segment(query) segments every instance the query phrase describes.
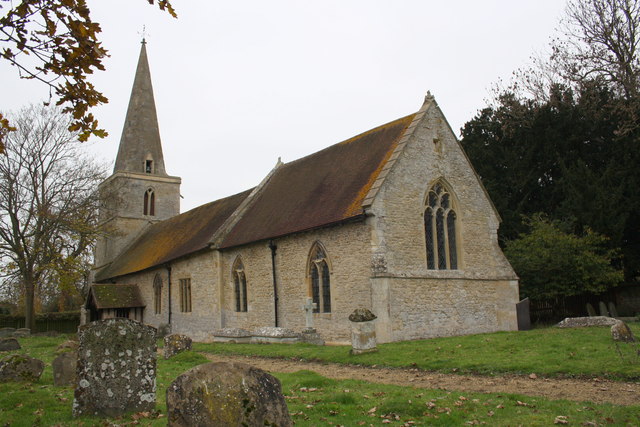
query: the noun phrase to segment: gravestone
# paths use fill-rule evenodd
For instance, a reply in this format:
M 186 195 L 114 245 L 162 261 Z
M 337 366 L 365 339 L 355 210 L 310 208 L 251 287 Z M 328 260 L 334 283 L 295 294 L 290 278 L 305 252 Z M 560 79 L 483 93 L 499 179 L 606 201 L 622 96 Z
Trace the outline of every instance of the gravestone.
M 159 338 L 163 339 L 167 336 L 171 334 L 171 325 L 167 323 L 160 323 L 157 329 L 157 338 Z
M 375 325 L 374 321 L 377 317 L 369 310 L 365 308 L 358 308 L 348 317 L 351 322 L 351 338 L 352 348 L 350 352 L 352 354 L 359 354 L 377 351 L 377 347 Z
M 614 303 L 610 301 L 608 304 L 608 308 L 610 316 L 611 317 L 619 317 L 618 314 L 616 307 Z
M 518 325 L 518 330 L 531 330 L 530 311 L 530 302 L 529 298 L 525 298 L 516 304 L 517 319 Z
M 121 318 L 91 322 L 78 328 L 79 347 L 73 408 L 73 416 L 92 415 L 115 417 L 131 411 L 141 412 L 154 410 L 156 395 L 156 329 L 133 320 Z
M 223 363 L 209 363 L 197 366 L 177 377 L 168 388 L 166 400 L 168 413 L 168 425 L 189 427 L 194 426 L 273 426 L 286 427 L 293 426 L 282 391 L 280 382 L 273 376 L 257 368 L 241 363 Z
M 75 384 L 76 371 L 77 365 L 77 352 L 73 351 L 68 351 L 58 355 L 53 361 L 52 364 L 54 386 L 63 386 Z
M 252 340 L 253 343 L 294 343 L 299 342 L 299 334 L 290 329 L 279 327 L 259 327 L 254 330 Z
M 3 327 L 5 328 L 0 328 L 0 338 L 8 337 L 12 337 L 15 331 L 15 328 L 7 327 Z
M 302 331 L 300 337 L 301 341 L 307 343 L 317 345 L 324 345 L 324 341 L 317 332 L 314 327 L 313 320 L 313 310 L 317 309 L 317 304 L 313 302 L 312 298 L 308 297 L 305 304 L 301 307 L 305 312 L 305 327 Z
M 1 338 L 0 341 L 0 351 L 4 352 L 5 351 L 12 351 L 21 349 L 21 347 L 17 339 L 13 338 Z
M 0 383 L 7 382 L 34 382 L 38 381 L 44 369 L 44 362 L 42 361 L 23 354 L 16 354 L 5 357 L 0 361 Z
M 589 317 L 593 317 L 598 315 L 597 314 L 595 308 L 589 303 L 587 303 L 586 306 L 587 313 Z
M 573 328 L 582 327 L 605 326 L 611 326 L 615 325 L 618 321 L 610 317 L 602 316 L 596 316 L 592 317 L 582 317 L 566 318 L 554 326 L 561 328 Z
M 175 334 L 165 336 L 164 341 L 164 358 L 168 359 L 175 355 L 184 351 L 191 350 L 192 346 L 192 339 L 185 335 Z
M 224 329 L 219 329 L 213 332 L 214 341 L 219 342 L 244 343 L 248 343 L 251 342 L 252 334 L 248 331 L 244 329 L 238 328 L 222 328 Z
M 632 332 L 626 323 L 618 319 L 615 325 L 611 326 L 611 331 L 612 337 L 614 341 L 625 342 L 635 342 L 636 340 Z
M 599 308 L 600 316 L 604 316 L 609 317 L 609 313 L 605 303 L 602 301 L 600 301 L 599 304 Z
M 13 335 L 15 337 L 27 337 L 31 335 L 31 330 L 28 328 L 20 328 L 16 329 Z

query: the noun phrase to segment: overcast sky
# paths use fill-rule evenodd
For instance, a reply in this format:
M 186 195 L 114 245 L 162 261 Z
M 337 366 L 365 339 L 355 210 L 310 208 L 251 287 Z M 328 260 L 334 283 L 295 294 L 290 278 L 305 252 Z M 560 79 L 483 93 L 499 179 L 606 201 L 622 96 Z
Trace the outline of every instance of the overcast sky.
M 280 158 L 286 163 L 418 110 L 428 89 L 432 92 L 457 135 L 461 127 L 481 109 L 498 79 L 508 80 L 513 70 L 528 65 L 530 56 L 545 49 L 564 10 L 565 0 L 406 0 L 316 0 L 172 1 L 180 18 L 174 19 L 148 5 L 146 0 L 88 0 L 94 19 L 102 24 L 104 45 L 112 56 L 105 61 L 106 71 L 96 74 L 91 80 L 111 101 L 95 111 L 110 137 L 86 145 L 98 158 L 114 163 L 139 53 L 142 27 L 146 26 L 148 52 L 167 173 L 182 177 L 182 211 L 256 186 Z M 15 69 L 0 60 L 0 80 L 3 86 L 0 108 L 5 111 L 47 98 L 48 89 L 34 81 L 19 81 Z

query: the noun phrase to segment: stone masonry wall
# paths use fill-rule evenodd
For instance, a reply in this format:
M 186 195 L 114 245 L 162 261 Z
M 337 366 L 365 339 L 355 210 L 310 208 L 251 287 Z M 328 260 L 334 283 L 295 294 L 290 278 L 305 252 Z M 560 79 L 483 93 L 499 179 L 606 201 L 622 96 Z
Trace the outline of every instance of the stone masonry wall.
M 438 107 L 432 102 L 383 184 L 371 207 L 372 247 L 375 266 L 374 275 L 386 280 L 373 279 L 374 311 L 379 317 L 378 329 L 384 340 L 391 340 L 471 333 L 479 331 L 512 330 L 517 328 L 515 305 L 518 299 L 517 277 L 498 245 L 497 236 L 499 220 L 488 198 L 461 148 Z M 428 191 L 437 180 L 444 182 L 452 197 L 457 219 L 458 270 L 428 270 L 423 215 Z M 413 281 L 404 281 L 396 278 L 413 278 Z
M 276 266 L 278 285 L 279 307 L 278 325 L 298 331 L 305 327 L 305 318 L 302 306 L 311 294 L 307 268 L 310 252 L 315 242 L 320 242 L 324 248 L 329 261 L 331 290 L 331 313 L 314 313 L 314 326 L 326 341 L 348 342 L 350 333 L 349 314 L 357 307 L 371 308 L 370 278 L 371 260 L 369 241 L 371 236 L 365 223 L 359 222 L 336 227 L 332 227 L 275 239 L 277 247 Z M 224 326 L 251 329 L 260 326 L 274 326 L 272 269 L 271 264 L 271 252 L 266 241 L 223 252 L 223 300 Z M 248 313 L 235 313 L 235 299 L 231 268 L 238 254 L 242 257 L 247 279 Z

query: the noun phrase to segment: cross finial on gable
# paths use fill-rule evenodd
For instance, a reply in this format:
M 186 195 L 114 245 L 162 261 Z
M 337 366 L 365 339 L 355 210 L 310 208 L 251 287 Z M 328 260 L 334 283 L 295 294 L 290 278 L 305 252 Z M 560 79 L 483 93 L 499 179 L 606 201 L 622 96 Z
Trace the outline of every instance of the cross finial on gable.
M 430 91 L 427 91 L 427 93 L 425 97 L 425 102 L 429 101 L 433 101 L 434 100 L 434 96 L 432 95 Z

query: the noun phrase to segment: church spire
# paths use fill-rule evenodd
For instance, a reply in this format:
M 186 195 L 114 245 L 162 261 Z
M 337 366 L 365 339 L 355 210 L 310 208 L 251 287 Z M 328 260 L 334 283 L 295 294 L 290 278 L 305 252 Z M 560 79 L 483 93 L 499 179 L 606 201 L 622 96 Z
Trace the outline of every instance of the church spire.
M 165 169 L 156 111 L 146 48 L 146 43 L 143 38 L 137 68 L 121 138 L 115 165 L 114 172 L 122 171 L 167 176 Z

